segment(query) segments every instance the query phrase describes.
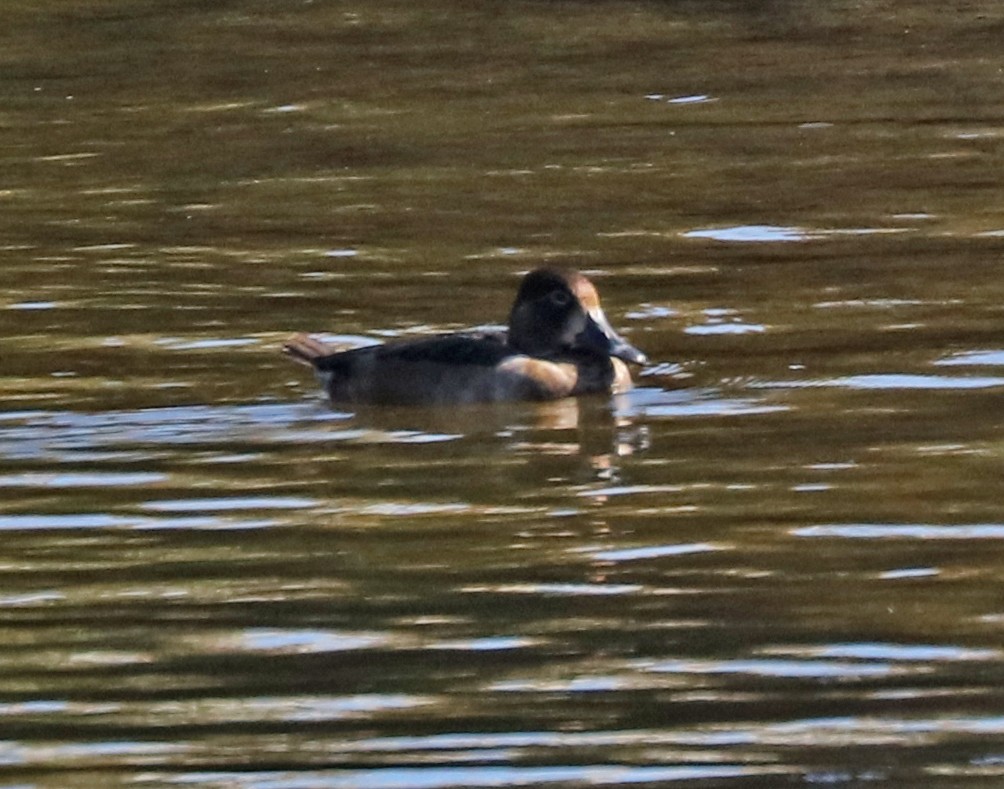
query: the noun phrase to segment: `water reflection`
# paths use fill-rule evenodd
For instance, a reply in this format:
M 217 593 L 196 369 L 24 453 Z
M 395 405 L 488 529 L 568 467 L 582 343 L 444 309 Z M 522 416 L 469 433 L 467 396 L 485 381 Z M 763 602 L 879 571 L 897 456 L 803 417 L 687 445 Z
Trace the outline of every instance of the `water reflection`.
M 0 761 L 6 782 L 35 786 L 413 787 L 578 785 L 996 787 L 1004 780 L 1000 480 L 1000 346 L 999 79 L 1001 8 L 984 0 L 948 12 L 934 4 L 762 3 L 360 3 L 212 4 L 41 0 L 7 5 L 4 84 L 0 331 L 4 409 L 0 414 Z M 658 360 L 626 396 L 452 411 L 333 408 L 286 368 L 276 348 L 294 326 L 332 326 L 346 346 L 476 325 L 505 313 L 519 272 L 546 263 L 579 267 L 598 277 L 611 318 Z
M 836 537 L 852 539 L 909 539 L 932 540 L 969 540 L 1000 539 L 1004 538 L 1004 524 L 954 524 L 950 525 L 890 523 L 886 524 L 841 524 L 810 526 L 797 529 L 793 531 L 794 536 L 815 538 L 822 537 Z
M 925 375 L 897 373 L 874 374 L 851 376 L 826 380 L 791 381 L 780 384 L 764 382 L 755 385 L 760 388 L 769 388 L 773 386 L 782 386 L 786 388 L 809 387 L 832 387 L 862 390 L 961 390 L 995 388 L 1004 385 L 1004 377 L 986 376 L 963 376 Z
M 734 243 L 760 243 L 801 242 L 839 236 L 858 236 L 907 232 L 908 228 L 870 228 L 866 227 L 848 228 L 812 228 L 763 225 L 747 225 L 732 227 L 697 229 L 681 233 L 684 238 L 703 239 Z
M 505 768 L 491 766 L 469 767 L 390 768 L 363 771 L 355 770 L 339 771 L 338 775 L 321 772 L 292 773 L 268 772 L 251 777 L 240 773 L 199 772 L 182 775 L 180 780 L 210 787 L 248 786 L 275 789 L 306 789 L 310 787 L 323 787 L 327 789 L 346 789 L 363 786 L 373 789 L 451 789 L 455 787 L 494 787 L 586 783 L 590 785 L 632 785 L 648 783 L 722 779 L 750 776 L 778 774 L 784 772 L 776 768 L 756 769 L 725 765 L 682 767 L 631 767 L 615 763 L 606 765 Z

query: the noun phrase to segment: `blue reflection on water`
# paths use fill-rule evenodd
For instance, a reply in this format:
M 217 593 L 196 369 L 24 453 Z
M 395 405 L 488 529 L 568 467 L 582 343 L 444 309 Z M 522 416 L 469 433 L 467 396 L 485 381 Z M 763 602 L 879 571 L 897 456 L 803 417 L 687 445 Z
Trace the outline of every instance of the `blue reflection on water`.
M 633 784 L 660 781 L 708 780 L 788 772 L 782 768 L 726 765 L 663 766 L 629 766 L 608 764 L 603 765 L 533 767 L 438 767 L 379 768 L 368 770 L 340 770 L 336 772 L 278 772 L 270 773 L 206 772 L 188 773 L 172 778 L 176 783 L 251 789 L 417 789 L 450 789 L 454 787 L 511 787 L 541 784 Z
M 885 539 L 923 539 L 946 540 L 992 539 L 1004 539 L 1004 524 L 989 523 L 979 524 L 938 525 L 926 524 L 859 524 L 824 524 L 797 528 L 790 531 L 793 536 L 815 538 Z

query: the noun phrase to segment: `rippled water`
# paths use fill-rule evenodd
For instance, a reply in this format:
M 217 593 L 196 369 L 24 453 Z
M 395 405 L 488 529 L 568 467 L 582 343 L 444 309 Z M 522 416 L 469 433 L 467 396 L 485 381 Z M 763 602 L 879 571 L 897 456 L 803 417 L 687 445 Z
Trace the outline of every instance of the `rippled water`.
M 1004 16 L 995 4 L 642 2 L 231 2 L 220 4 L 66 0 L 6 6 L 0 116 L 0 272 L 0 645 L 0 781 L 5 787 L 196 786 L 250 789 L 549 786 L 998 786 L 1004 779 L 1004 525 L 1000 493 L 1004 383 L 1000 38 Z M 449 410 L 332 408 L 277 348 L 290 332 L 310 329 L 346 347 L 503 321 L 520 273 L 543 262 L 576 265 L 595 278 L 612 322 L 655 361 L 624 397 Z

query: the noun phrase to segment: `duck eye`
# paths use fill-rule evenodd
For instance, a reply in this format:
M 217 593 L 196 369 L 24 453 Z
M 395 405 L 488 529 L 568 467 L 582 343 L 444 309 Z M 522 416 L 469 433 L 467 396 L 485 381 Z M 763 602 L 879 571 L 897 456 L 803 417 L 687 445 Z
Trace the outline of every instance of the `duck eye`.
M 561 290 L 555 290 L 550 293 L 549 298 L 552 304 L 558 307 L 567 307 L 571 300 L 571 296 L 568 292 Z

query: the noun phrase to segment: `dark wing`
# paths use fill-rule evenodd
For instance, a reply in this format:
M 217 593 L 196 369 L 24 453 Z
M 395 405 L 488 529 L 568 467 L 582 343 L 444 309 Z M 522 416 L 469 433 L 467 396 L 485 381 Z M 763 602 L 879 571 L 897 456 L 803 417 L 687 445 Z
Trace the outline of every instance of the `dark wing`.
M 506 345 L 506 333 L 502 331 L 443 335 L 422 339 L 367 347 L 334 354 L 317 359 L 314 363 L 318 370 L 336 372 L 349 369 L 356 360 L 361 360 L 363 356 L 371 356 L 380 361 L 394 361 L 439 364 L 455 366 L 476 366 L 493 367 L 506 358 L 513 355 L 514 351 Z

